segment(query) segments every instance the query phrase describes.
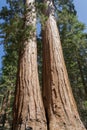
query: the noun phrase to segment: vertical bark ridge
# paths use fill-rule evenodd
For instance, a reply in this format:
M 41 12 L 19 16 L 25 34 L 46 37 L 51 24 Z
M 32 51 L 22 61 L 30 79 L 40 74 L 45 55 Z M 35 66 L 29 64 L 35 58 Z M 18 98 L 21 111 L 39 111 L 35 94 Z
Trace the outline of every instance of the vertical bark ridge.
M 32 32 L 31 30 L 29 38 L 23 39 L 25 41 L 22 41 L 21 46 L 19 60 L 19 65 L 17 79 L 15 95 L 14 109 L 13 116 L 13 125 L 12 130 L 47 130 L 46 118 L 45 117 L 45 112 L 44 108 L 40 91 L 40 89 L 38 77 L 37 60 L 37 52 L 36 35 L 36 31 L 34 31 Z M 25 16 L 25 27 L 30 26 L 34 28 L 36 30 L 36 18 L 35 1 L 33 0 L 26 0 L 26 11 L 27 9 Z
M 14 119 L 15 117 L 14 124 L 13 130 L 25 130 L 25 127 L 30 127 L 34 130 L 38 130 L 41 129 L 46 130 L 46 124 L 45 113 L 42 101 L 42 97 L 41 97 L 39 85 L 38 78 L 37 67 L 36 49 L 36 45 L 31 50 L 31 52 L 28 51 L 30 51 L 29 49 L 30 45 L 32 48 L 32 44 L 36 44 L 34 43 L 30 42 L 26 47 L 26 49 L 24 53 L 20 62 L 20 71 L 17 83 L 16 97 L 15 102 L 15 108 Z M 30 61 L 29 63 L 27 59 L 30 59 Z M 34 53 L 32 54 L 32 51 Z M 31 56 L 33 55 L 34 55 L 35 56 Z M 17 124 L 17 127 L 15 127 L 16 126 Z M 18 126 L 19 124 L 19 128 Z
M 74 100 L 68 77 L 65 65 L 63 56 L 62 49 L 56 23 L 55 19 L 53 15 L 49 15 L 48 19 L 46 23 L 46 26 L 43 32 L 43 98 L 46 111 L 47 111 L 49 123 L 49 130 L 85 130 L 85 129 L 79 117 L 79 115 L 77 109 L 76 104 Z

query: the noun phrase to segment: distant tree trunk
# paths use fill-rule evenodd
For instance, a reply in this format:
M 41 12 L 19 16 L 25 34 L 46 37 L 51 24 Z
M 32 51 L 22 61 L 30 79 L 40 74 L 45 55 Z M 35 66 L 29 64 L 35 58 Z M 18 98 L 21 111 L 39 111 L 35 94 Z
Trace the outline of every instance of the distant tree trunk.
M 48 17 L 48 21 L 47 19 L 46 24 L 43 31 L 43 97 L 45 109 L 47 114 L 48 126 L 48 130 L 85 130 L 85 129 L 80 119 L 77 109 L 76 104 L 74 100 L 68 77 L 64 61 L 61 44 L 60 41 L 59 33 L 57 27 L 56 21 L 54 15 L 54 8 L 53 4 L 51 0 L 44 0 L 47 5 L 47 10 L 45 10 L 45 15 L 49 16 Z
M 77 56 L 77 61 L 80 73 L 82 81 L 84 87 L 85 93 L 86 99 L 87 97 L 87 86 L 85 81 L 83 72 L 81 64 L 79 58 Z
M 7 90 L 6 95 L 4 95 L 1 108 L 0 115 L 0 124 L 2 124 L 2 128 L 4 128 L 7 124 L 7 127 L 9 127 L 8 116 L 9 105 L 11 104 L 9 104 L 10 100 L 10 94 L 11 94 L 9 90 L 8 92 Z
M 17 79 L 16 90 L 15 95 L 15 99 L 13 115 L 13 123 L 12 130 L 47 130 L 46 125 L 45 113 L 43 105 L 42 98 L 40 93 L 40 89 L 38 77 L 37 66 L 37 54 L 36 37 L 36 31 L 34 31 L 28 39 L 23 42 L 20 52 L 19 61 L 19 65 Z M 35 5 L 35 1 L 33 0 L 26 0 L 27 12 L 25 17 L 26 17 L 25 25 L 33 26 L 34 29 L 36 25 L 36 18 Z
M 9 90 L 6 94 L 8 95 L 4 95 L 1 108 L 0 117 L 0 122 L 1 120 L 0 125 L 1 123 L 3 128 L 4 128 L 6 121 L 6 113 L 8 102 L 9 94 Z

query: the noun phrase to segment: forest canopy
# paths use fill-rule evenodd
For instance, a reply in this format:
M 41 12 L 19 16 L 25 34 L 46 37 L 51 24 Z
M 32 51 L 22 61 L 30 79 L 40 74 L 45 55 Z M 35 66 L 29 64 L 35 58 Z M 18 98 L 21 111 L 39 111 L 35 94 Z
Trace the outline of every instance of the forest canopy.
M 78 20 L 77 13 L 73 0 L 35 0 L 6 0 L 6 5 L 1 8 L 0 13 L 0 45 L 3 45 L 4 51 L 4 55 L 2 58 L 2 66 L 0 76 L 0 130 L 23 130 L 27 129 L 36 130 L 58 130 L 56 129 L 65 130 L 67 127 L 67 130 L 73 130 L 71 129 L 80 130 L 85 130 L 84 125 L 87 129 L 87 34 L 85 31 L 86 25 Z

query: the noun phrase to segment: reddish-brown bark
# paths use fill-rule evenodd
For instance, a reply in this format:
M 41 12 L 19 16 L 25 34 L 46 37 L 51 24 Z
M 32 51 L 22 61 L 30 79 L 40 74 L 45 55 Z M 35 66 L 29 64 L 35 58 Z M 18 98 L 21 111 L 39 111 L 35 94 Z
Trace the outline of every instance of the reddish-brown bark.
M 47 130 L 46 125 L 45 111 L 44 110 L 42 99 L 40 92 L 40 88 L 39 84 L 37 68 L 37 53 L 36 36 L 36 32 L 32 32 L 31 37 L 26 40 L 22 43 L 22 45 L 19 58 L 19 65 L 17 79 L 16 90 L 15 95 L 15 99 L 13 115 L 13 125 L 12 130 Z M 25 25 L 33 26 L 34 29 L 36 25 L 36 16 L 35 9 L 34 0 L 26 0 L 26 4 L 29 10 L 28 12 L 27 10 Z
M 48 122 L 48 130 L 85 130 L 85 129 L 80 119 L 77 109 L 76 104 L 74 100 L 68 77 L 64 61 L 61 44 L 56 22 L 54 15 L 54 8 L 52 2 L 53 1 L 45 0 L 46 3 L 47 1 L 47 5 L 48 7 L 46 12 L 45 10 L 45 16 L 46 14 L 48 15 L 48 19 L 46 22 L 43 33 L 43 97 L 45 109 L 47 114 Z

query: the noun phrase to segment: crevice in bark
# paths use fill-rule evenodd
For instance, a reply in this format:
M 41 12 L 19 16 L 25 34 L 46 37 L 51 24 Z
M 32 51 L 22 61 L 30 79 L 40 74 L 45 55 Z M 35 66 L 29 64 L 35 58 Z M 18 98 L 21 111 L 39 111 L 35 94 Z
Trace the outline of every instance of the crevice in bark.
M 45 108 L 45 112 L 47 123 L 47 130 L 49 130 L 49 121 L 48 114 Z
M 34 130 L 30 127 L 28 127 L 24 130 Z

